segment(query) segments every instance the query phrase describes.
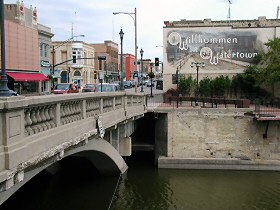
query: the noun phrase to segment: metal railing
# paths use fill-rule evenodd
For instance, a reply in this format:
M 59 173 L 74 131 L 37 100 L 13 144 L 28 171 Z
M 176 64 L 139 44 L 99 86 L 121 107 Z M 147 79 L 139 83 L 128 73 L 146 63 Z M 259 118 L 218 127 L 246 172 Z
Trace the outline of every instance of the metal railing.
M 153 97 L 147 95 L 146 100 L 147 98 L 147 102 L 146 102 L 148 107 L 167 107 L 178 108 L 195 107 L 196 105 L 196 101 L 198 102 L 196 107 L 207 108 L 250 108 L 251 104 L 249 99 L 232 99 L 218 98 L 198 97 L 200 98 L 186 96 L 178 95 L 179 96 L 174 96 L 162 94 L 154 94 Z

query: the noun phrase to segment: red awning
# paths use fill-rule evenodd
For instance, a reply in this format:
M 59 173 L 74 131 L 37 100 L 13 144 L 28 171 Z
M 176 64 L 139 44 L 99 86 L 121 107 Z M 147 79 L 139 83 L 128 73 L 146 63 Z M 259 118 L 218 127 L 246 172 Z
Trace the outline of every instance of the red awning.
M 8 75 L 14 79 L 16 81 L 32 82 L 36 82 L 47 81 L 50 79 L 43 74 L 37 73 L 21 73 L 11 72 L 7 72 L 7 76 Z

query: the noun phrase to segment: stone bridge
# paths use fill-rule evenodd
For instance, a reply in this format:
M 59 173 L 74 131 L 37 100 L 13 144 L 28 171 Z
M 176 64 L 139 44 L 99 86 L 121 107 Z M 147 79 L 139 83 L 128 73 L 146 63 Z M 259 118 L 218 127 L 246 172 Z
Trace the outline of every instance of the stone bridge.
M 134 122 L 139 118 L 143 117 L 146 112 L 146 100 L 145 95 L 140 93 L 132 94 L 121 92 L 114 93 L 86 93 L 25 97 L 21 96 L 5 98 L 0 98 L 0 114 L 1 118 L 0 123 L 1 132 L 0 137 L 0 205 L 24 184 L 41 171 L 46 168 L 53 165 L 58 161 L 68 156 L 72 155 L 85 157 L 93 163 L 100 173 L 107 175 L 113 175 L 123 173 L 127 170 L 127 166 L 122 156 L 131 156 L 131 140 L 130 135 L 135 131 L 137 123 Z

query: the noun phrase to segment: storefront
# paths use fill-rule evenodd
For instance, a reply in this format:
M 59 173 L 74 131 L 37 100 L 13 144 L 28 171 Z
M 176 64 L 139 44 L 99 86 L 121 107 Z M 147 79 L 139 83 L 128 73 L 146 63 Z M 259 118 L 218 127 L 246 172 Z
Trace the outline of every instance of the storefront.
M 42 94 L 42 88 L 43 82 L 45 82 L 49 80 L 49 78 L 43 74 L 39 73 L 29 73 L 11 72 L 7 72 L 8 78 L 8 85 L 9 89 L 16 91 L 18 94 L 22 95 L 31 95 Z

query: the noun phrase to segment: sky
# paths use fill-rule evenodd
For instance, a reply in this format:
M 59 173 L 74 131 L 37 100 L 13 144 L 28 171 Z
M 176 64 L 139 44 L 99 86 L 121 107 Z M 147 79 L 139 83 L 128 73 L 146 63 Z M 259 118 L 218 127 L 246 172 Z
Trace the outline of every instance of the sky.
M 83 37 L 79 37 L 78 40 L 88 43 L 102 43 L 106 40 L 111 40 L 120 45 L 120 40 L 119 33 L 121 28 L 124 32 L 123 45 L 123 53 L 135 54 L 135 30 L 134 21 L 135 15 L 121 14 L 113 15 L 113 12 L 118 12 L 133 13 L 136 7 L 137 42 L 138 50 L 137 58 L 140 59 L 140 49 L 143 48 L 143 59 L 151 59 L 153 62 L 155 57 L 159 57 L 162 62 L 163 54 L 163 33 L 164 21 L 180 21 L 181 19 L 192 20 L 202 20 L 206 19 L 217 20 L 228 20 L 230 11 L 230 20 L 251 20 L 258 19 L 259 16 L 266 16 L 267 19 L 275 19 L 277 16 L 277 7 L 280 6 L 280 0 L 102 0 L 24 0 L 24 5 L 29 8 L 31 6 L 36 7 L 38 12 L 38 22 L 51 28 L 54 34 L 53 41 L 64 41 L 72 37 L 72 31 L 74 35 L 86 35 Z M 4 0 L 4 4 L 15 4 L 17 0 Z

